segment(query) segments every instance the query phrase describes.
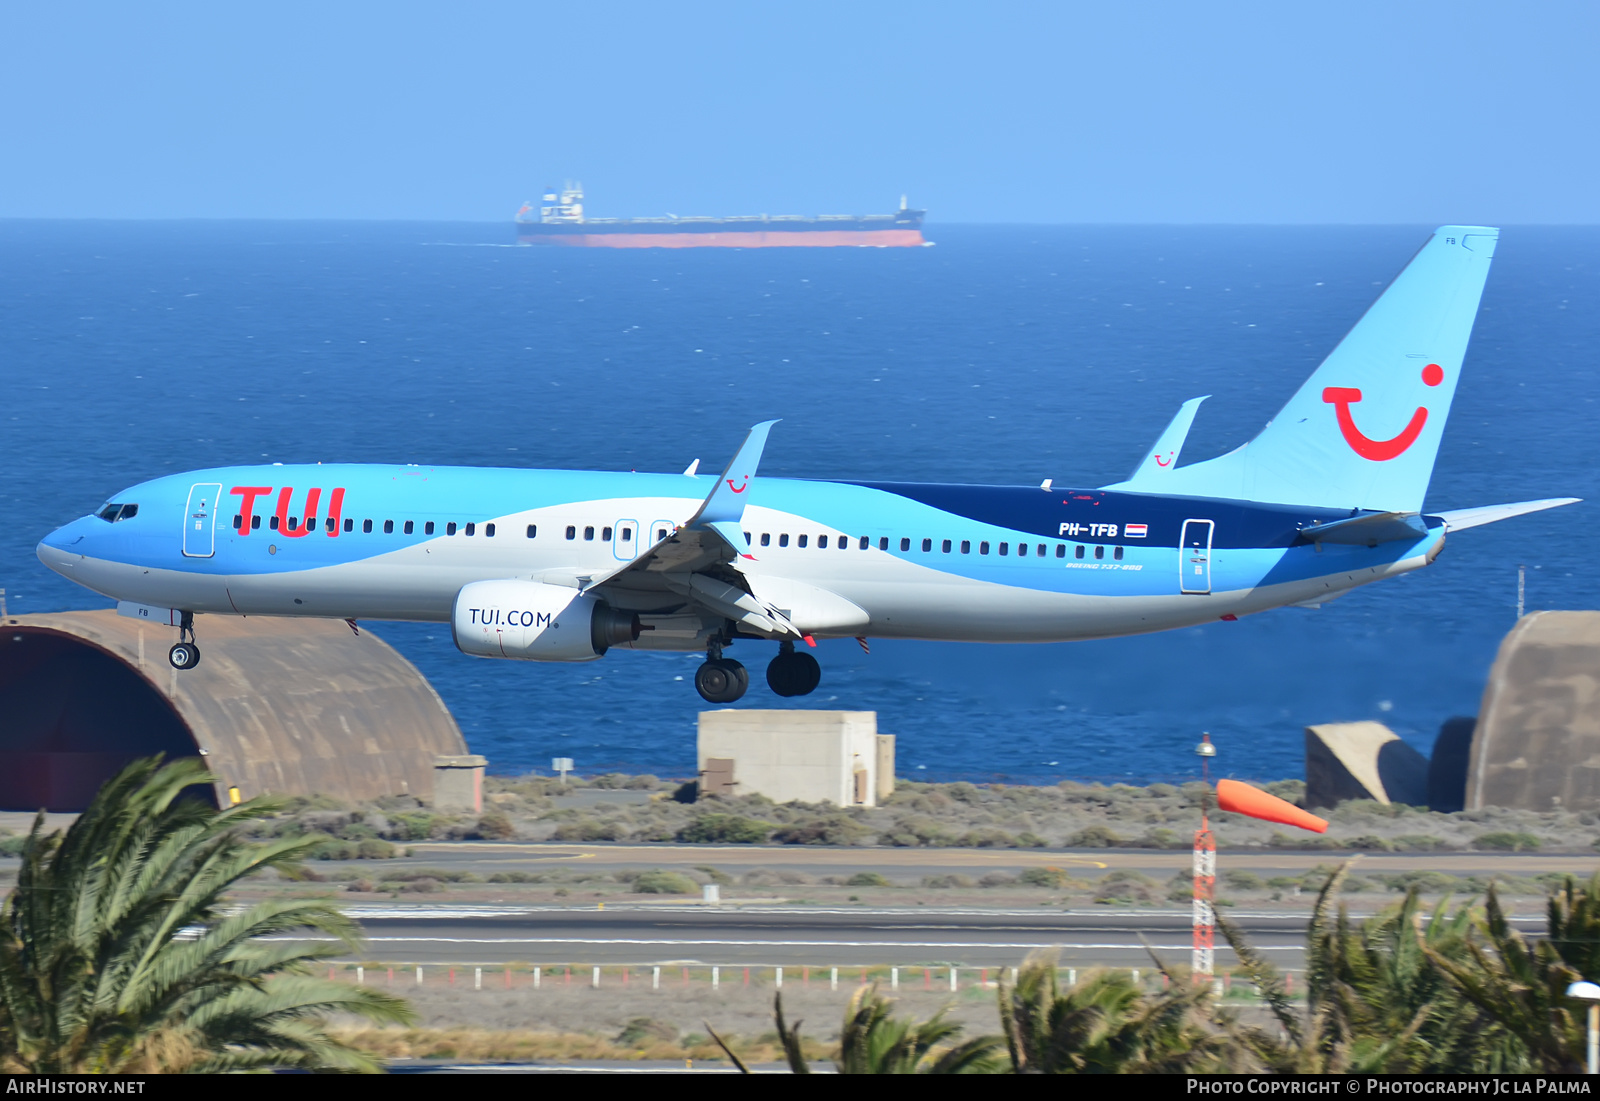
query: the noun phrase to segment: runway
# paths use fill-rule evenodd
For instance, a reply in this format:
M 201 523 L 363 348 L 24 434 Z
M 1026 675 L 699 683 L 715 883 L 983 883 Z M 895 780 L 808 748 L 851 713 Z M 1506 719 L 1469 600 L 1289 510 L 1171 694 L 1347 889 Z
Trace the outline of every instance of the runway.
M 606 966 L 685 965 L 815 968 L 839 966 L 966 967 L 990 968 L 1016 965 L 1033 949 L 1057 948 L 1063 966 L 1150 966 L 1146 943 L 1172 963 L 1186 965 L 1192 942 L 1189 910 L 1029 911 L 779 908 L 733 910 L 694 906 L 640 905 L 599 909 L 473 906 L 424 907 L 358 906 L 349 909 L 369 938 L 363 955 L 367 960 L 455 966 L 503 966 L 510 964 Z M 1299 968 L 1303 961 L 1304 913 L 1252 911 L 1227 915 L 1257 949 L 1280 967 Z M 1218 936 L 1218 965 L 1233 965 L 1234 959 Z M 1543 927 L 1542 916 L 1520 919 L 1526 931 Z
M 501 842 L 417 843 L 412 846 L 417 862 L 485 874 L 512 869 L 535 870 L 544 866 L 582 866 L 599 870 L 712 865 L 733 875 L 758 869 L 794 869 L 817 875 L 875 871 L 890 877 L 945 873 L 980 874 L 1045 866 L 1061 868 L 1088 879 L 1108 870 L 1129 869 L 1160 878 L 1191 867 L 1191 851 L 1114 848 L 1088 850 L 850 847 L 804 846 L 570 844 Z M 1298 874 L 1360 854 L 1359 875 L 1432 870 L 1458 876 L 1531 876 L 1548 872 L 1571 874 L 1587 880 L 1600 865 L 1600 856 L 1592 853 L 1356 853 L 1322 850 L 1223 849 L 1217 855 L 1221 866 L 1249 870 L 1261 875 Z

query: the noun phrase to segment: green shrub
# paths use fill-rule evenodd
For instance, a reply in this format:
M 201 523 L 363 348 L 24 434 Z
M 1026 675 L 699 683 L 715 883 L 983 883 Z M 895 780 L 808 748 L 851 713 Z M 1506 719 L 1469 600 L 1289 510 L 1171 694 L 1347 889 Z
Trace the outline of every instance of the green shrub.
M 1522 831 L 1497 831 L 1481 835 L 1473 840 L 1473 847 L 1482 850 L 1519 852 L 1524 851 L 1537 851 L 1540 847 L 1540 839 L 1535 835 Z
M 738 815 L 716 812 L 699 815 L 678 832 L 677 840 L 687 843 L 717 843 L 758 844 L 766 841 L 773 828 L 771 823 Z
M 850 887 L 889 887 L 893 884 L 880 873 L 864 871 L 856 873 L 847 879 L 844 885 Z
M 1250 871 L 1241 869 L 1231 869 L 1224 872 L 1222 877 L 1225 885 L 1231 889 L 1243 891 L 1260 889 L 1263 885 L 1261 877 Z
M 1073 834 L 1066 838 L 1065 846 L 1069 848 L 1092 848 L 1116 846 L 1122 843 L 1121 837 L 1104 825 L 1092 825 Z
M 1068 877 L 1065 872 L 1058 868 L 1052 867 L 1035 867 L 1024 870 L 1018 877 L 1018 882 L 1029 886 L 1040 887 L 1054 890 L 1063 888 L 1067 885 Z
M 1109 874 L 1101 880 L 1093 897 L 1093 902 L 1101 904 L 1124 903 L 1152 904 L 1160 900 L 1160 887 L 1153 879 L 1135 871 L 1117 871 Z
M 427 840 L 431 837 L 434 829 L 439 820 L 435 815 L 425 812 L 396 815 L 393 819 L 398 836 L 404 840 L 416 841 Z
M 1420 852 L 1444 850 L 1448 848 L 1447 843 L 1440 838 L 1430 835 L 1407 834 L 1392 839 L 1391 844 L 1396 851 L 1409 852 Z
M 647 1017 L 631 1018 L 613 1041 L 617 1046 L 632 1047 L 651 1041 L 677 1042 L 679 1032 L 675 1026 Z
M 947 888 L 970 888 L 976 885 L 974 881 L 964 875 L 954 874 L 950 875 L 929 876 L 922 879 L 922 887 L 940 889 Z
M 376 838 L 370 838 L 358 842 L 356 856 L 360 859 L 391 859 L 396 856 L 397 850 L 395 846 L 389 842 Z
M 503 840 L 511 838 L 515 835 L 515 829 L 510 817 L 498 811 L 492 811 L 483 816 L 476 825 L 475 832 L 478 837 L 490 840 Z
M 641 873 L 633 882 L 631 889 L 636 893 L 684 895 L 697 893 L 698 885 L 691 879 L 682 873 L 659 870 L 652 870 Z
M 545 877 L 539 874 L 520 871 L 512 871 L 508 872 L 494 872 L 486 878 L 489 883 L 537 883 L 545 881 Z
M 575 821 L 566 823 L 556 829 L 552 836 L 554 840 L 565 842 L 592 842 L 621 840 L 625 834 L 625 829 L 617 823 L 604 823 L 589 819 L 579 819 Z
M 993 827 L 980 827 L 970 830 L 960 837 L 956 844 L 961 847 L 978 848 L 994 847 L 999 848 L 1015 848 L 1015 840 L 1010 834 L 1003 830 Z
M 0 856 L 13 857 L 19 855 L 25 843 L 26 838 L 20 835 L 7 837 L 0 839 Z
M 784 844 L 854 845 L 871 835 L 871 831 L 845 814 L 839 813 L 832 815 L 806 820 L 786 826 L 773 832 L 772 840 Z
M 1047 846 L 1047 842 L 1044 838 L 1029 831 L 1023 831 L 1014 837 L 1015 844 L 1019 847 L 1029 847 L 1034 848 Z

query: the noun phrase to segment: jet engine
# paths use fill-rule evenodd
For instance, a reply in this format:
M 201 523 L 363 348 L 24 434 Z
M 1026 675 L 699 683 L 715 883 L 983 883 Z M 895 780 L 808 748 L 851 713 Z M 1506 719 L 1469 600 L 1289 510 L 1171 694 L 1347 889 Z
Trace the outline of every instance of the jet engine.
M 637 615 L 616 610 L 595 597 L 568 587 L 521 580 L 497 580 L 470 583 L 460 590 L 454 602 L 451 623 L 454 642 L 461 651 L 473 656 L 542 661 L 590 661 L 603 655 L 611 645 L 638 640 L 642 628 Z

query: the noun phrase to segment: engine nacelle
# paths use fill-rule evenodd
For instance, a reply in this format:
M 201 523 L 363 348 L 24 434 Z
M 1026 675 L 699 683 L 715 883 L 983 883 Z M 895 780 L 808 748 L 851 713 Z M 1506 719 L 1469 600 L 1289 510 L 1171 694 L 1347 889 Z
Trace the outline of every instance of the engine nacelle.
M 638 615 L 615 610 L 596 598 L 569 587 L 519 580 L 473 582 L 460 589 L 453 607 L 451 624 L 454 641 L 460 651 L 474 656 L 541 661 L 588 661 L 602 656 L 611 645 L 637 640 L 641 630 Z

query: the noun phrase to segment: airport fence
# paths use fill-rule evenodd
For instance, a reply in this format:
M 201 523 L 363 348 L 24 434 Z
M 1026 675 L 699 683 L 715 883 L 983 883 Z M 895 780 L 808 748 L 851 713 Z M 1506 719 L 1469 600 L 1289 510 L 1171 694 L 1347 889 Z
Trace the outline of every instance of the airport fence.
M 657 964 L 653 965 L 529 964 L 464 965 L 369 962 L 330 965 L 328 979 L 394 988 L 444 986 L 483 991 L 526 989 L 555 991 L 579 989 L 668 990 L 706 983 L 711 989 L 764 987 L 838 990 L 875 984 L 891 993 L 918 991 L 958 994 L 964 990 L 996 988 L 1003 975 L 1015 982 L 1017 967 L 993 967 L 857 965 L 838 966 L 708 965 Z M 1260 999 L 1255 984 L 1224 970 L 1213 977 L 1215 994 L 1223 998 Z M 1103 968 L 1081 969 L 1086 977 L 1091 971 L 1126 970 L 1134 983 L 1152 991 L 1165 987 L 1169 980 L 1163 972 L 1147 968 Z M 1059 968 L 1058 981 L 1067 988 L 1079 982 L 1080 968 Z M 1290 996 L 1298 994 L 1295 972 L 1285 971 L 1284 976 Z

